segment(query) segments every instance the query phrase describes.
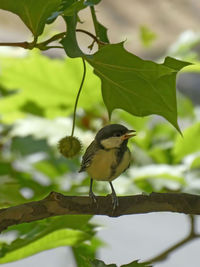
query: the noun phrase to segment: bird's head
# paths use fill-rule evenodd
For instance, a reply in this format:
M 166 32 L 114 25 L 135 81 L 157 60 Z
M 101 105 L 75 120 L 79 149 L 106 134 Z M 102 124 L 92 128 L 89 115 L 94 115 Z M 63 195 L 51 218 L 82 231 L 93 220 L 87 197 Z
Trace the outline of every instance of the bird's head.
M 118 124 L 112 124 L 108 125 L 99 130 L 95 138 L 98 143 L 106 149 L 119 148 L 123 145 L 126 145 L 128 141 L 128 139 L 136 135 L 135 130 L 128 130 L 125 126 Z

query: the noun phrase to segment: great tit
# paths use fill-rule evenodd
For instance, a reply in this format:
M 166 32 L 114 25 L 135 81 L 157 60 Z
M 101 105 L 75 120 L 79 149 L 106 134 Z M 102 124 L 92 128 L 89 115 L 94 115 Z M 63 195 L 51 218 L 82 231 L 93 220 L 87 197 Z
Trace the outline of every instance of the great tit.
M 113 210 L 118 206 L 118 201 L 112 182 L 115 179 L 129 167 L 130 163 L 131 156 L 129 148 L 127 147 L 128 139 L 136 135 L 134 130 L 128 130 L 125 126 L 118 124 L 111 124 L 106 126 L 99 130 L 95 137 L 94 141 L 89 145 L 84 154 L 82 160 L 81 167 L 79 172 L 85 171 L 89 174 L 90 178 L 90 186 L 89 195 L 95 203 L 97 202 L 96 197 L 92 191 L 93 179 L 99 181 L 108 181 L 111 187 L 112 192 L 111 196 L 112 198 Z

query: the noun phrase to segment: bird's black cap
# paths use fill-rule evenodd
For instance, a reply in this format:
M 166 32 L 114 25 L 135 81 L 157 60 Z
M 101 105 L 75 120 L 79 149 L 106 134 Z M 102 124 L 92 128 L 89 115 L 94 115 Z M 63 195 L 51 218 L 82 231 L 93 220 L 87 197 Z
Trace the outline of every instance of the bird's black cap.
M 100 129 L 96 135 L 95 139 L 98 141 L 100 141 L 116 135 L 117 133 L 120 136 L 125 134 L 129 132 L 129 131 L 125 126 L 118 124 L 111 124 L 109 125 L 108 125 Z

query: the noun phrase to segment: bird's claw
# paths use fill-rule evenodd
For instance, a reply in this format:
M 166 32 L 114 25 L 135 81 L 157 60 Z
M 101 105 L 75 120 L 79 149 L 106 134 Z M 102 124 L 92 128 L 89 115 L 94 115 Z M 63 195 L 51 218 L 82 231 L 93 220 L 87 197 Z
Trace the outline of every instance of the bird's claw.
M 117 195 L 112 193 L 111 195 L 113 208 L 113 211 L 117 210 L 116 209 L 119 205 L 118 197 L 116 196 Z
M 89 192 L 89 196 L 93 203 L 97 205 L 97 198 L 95 194 L 91 191 Z

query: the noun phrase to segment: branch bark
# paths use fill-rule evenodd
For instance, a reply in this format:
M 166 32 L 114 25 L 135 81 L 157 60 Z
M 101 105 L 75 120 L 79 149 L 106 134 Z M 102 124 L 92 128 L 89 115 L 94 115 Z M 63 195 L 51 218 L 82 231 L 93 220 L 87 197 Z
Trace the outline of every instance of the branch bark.
M 65 196 L 59 193 L 51 192 L 47 197 L 42 200 L 2 209 L 0 211 L 0 232 L 6 229 L 10 226 L 27 222 L 30 222 L 54 216 L 70 214 L 80 214 L 103 215 L 114 217 L 125 215 L 164 211 L 200 215 L 200 196 L 183 193 L 152 193 L 149 195 L 139 195 L 119 197 L 119 206 L 114 212 L 112 208 L 111 196 L 109 195 L 105 197 L 101 196 L 97 197 L 97 205 L 91 202 L 91 198 L 84 196 Z

